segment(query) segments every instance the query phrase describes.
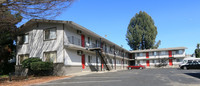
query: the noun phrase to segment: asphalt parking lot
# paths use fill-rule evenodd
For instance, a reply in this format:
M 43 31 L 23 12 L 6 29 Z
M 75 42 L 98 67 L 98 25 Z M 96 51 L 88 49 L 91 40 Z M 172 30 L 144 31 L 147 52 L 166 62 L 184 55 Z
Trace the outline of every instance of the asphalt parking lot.
M 134 70 L 125 70 L 116 72 L 98 73 L 91 74 L 87 75 L 80 76 L 53 81 L 46 83 L 40 84 L 37 86 L 200 86 L 200 70 L 182 70 L 175 68 L 162 68 L 160 69 L 152 69 Z

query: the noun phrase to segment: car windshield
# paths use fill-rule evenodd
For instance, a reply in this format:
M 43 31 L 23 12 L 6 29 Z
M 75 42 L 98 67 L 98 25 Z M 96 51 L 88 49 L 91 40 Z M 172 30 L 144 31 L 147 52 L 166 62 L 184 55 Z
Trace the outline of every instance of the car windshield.
M 135 64 L 135 66 L 139 66 L 139 64 Z
M 183 60 L 182 63 L 183 64 L 187 63 L 187 60 Z

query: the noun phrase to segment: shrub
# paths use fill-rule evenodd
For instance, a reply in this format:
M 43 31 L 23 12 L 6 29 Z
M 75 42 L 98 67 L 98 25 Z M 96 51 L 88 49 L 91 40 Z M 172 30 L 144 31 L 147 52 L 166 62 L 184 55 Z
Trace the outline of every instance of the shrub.
M 31 63 L 30 67 L 32 68 L 29 68 L 33 71 L 34 75 L 50 75 L 52 73 L 53 67 L 53 63 L 51 62 L 35 62 Z
M 30 69 L 30 64 L 34 62 L 42 62 L 42 60 L 38 57 L 32 57 L 27 59 L 26 58 L 23 62 L 22 60 L 22 66 L 23 68 L 27 68 Z
M 34 62 L 32 63 L 31 64 L 31 70 L 39 71 L 46 70 L 52 70 L 53 68 L 53 63 L 51 62 Z

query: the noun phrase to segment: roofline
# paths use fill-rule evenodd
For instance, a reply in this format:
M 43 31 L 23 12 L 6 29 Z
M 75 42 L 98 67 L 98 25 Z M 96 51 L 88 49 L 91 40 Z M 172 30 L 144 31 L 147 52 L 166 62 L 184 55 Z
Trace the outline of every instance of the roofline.
M 174 47 L 172 48 L 165 48 L 153 49 L 139 50 L 134 50 L 129 52 L 131 53 L 135 53 L 146 52 L 150 52 L 159 51 L 163 51 L 174 50 L 187 49 L 187 47 Z
M 94 36 L 98 38 L 102 38 L 100 39 L 102 40 L 109 43 L 109 44 L 113 44 L 115 47 L 120 48 L 127 52 L 131 52 L 127 50 L 114 43 L 103 37 L 99 35 L 94 32 L 93 32 L 90 30 L 72 21 L 68 21 L 58 20 L 53 20 L 39 19 L 32 19 L 30 20 L 24 24 L 20 26 L 20 27 L 19 31 L 22 32 L 20 31 L 25 31 L 26 30 L 25 27 L 27 27 L 31 25 L 39 22 L 50 23 L 58 23 L 72 25 L 78 28 L 75 28 L 89 33 Z

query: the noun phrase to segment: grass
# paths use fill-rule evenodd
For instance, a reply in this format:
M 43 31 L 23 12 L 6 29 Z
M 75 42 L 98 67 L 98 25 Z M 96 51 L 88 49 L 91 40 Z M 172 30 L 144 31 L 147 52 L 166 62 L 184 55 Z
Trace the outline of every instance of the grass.
M 10 76 L 8 75 L 0 75 L 0 78 L 8 78 Z

